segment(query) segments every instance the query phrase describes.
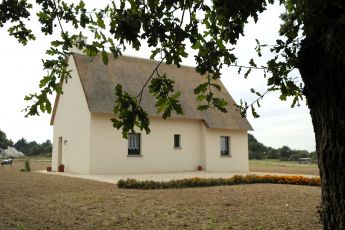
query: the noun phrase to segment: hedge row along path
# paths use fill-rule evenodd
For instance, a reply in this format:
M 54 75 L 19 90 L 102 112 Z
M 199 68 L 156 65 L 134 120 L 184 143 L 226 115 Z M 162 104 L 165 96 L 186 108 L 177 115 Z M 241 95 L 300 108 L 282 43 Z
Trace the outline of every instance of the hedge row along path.
M 119 188 L 132 189 L 169 189 L 173 188 L 177 189 L 184 188 L 202 187 L 221 186 L 228 185 L 251 184 L 261 183 L 280 184 L 302 185 L 315 186 L 320 186 L 320 178 L 316 177 L 315 178 L 311 178 L 300 176 L 282 176 L 266 175 L 262 176 L 256 175 L 248 175 L 244 176 L 236 175 L 230 178 L 201 178 L 197 177 L 188 179 L 184 179 L 158 182 L 157 181 L 149 180 L 140 181 L 133 179 L 119 180 L 117 184 Z

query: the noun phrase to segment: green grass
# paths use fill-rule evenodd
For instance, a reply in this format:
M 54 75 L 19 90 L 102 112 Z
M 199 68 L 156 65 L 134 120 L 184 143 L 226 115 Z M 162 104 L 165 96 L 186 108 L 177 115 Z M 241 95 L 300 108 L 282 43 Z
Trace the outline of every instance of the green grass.
M 20 157 L 16 157 L 15 160 L 18 161 L 32 160 L 35 161 L 51 161 L 52 159 L 51 157 L 39 156 L 24 156 Z
M 281 161 L 277 159 L 266 159 L 264 160 L 249 160 L 249 164 L 251 165 L 268 166 L 282 166 L 299 167 L 318 167 L 318 165 L 314 163 L 306 164 L 301 164 L 296 161 Z

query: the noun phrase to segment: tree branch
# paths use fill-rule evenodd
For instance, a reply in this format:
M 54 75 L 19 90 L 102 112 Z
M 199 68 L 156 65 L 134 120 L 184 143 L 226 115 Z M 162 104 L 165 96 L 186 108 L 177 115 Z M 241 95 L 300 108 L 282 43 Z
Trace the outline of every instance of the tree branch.
M 53 0 L 54 5 L 56 14 L 57 15 L 57 19 L 61 30 L 63 34 L 64 36 L 65 34 L 64 29 L 63 29 L 60 18 L 58 14 L 59 13 L 57 5 L 55 0 Z
M 241 68 L 251 69 L 255 69 L 262 70 L 262 69 L 266 70 L 269 68 L 264 66 L 260 67 L 248 66 L 230 64 L 230 65 L 227 66 Z
M 159 67 L 165 59 L 165 56 L 158 64 L 152 72 L 151 74 L 143 86 L 141 90 L 137 96 L 135 97 L 138 98 L 139 96 L 139 101 L 138 105 L 140 105 L 142 98 L 144 89 L 145 89 L 148 83 L 149 83 L 153 76 L 155 72 L 158 72 L 158 69 Z
M 138 105 L 142 104 L 141 103 L 142 98 L 144 89 L 145 89 L 148 83 L 149 83 L 153 76 L 155 72 L 158 74 L 158 69 L 159 67 L 165 59 L 165 57 L 161 59 L 161 60 L 152 72 L 151 74 L 143 86 L 139 93 L 136 97 L 137 99 L 139 96 L 139 100 Z M 183 11 L 180 22 L 180 27 L 182 26 L 185 13 L 186 8 L 184 3 L 183 6 Z
M 183 23 L 185 11 L 186 9 L 184 1 L 183 2 L 183 7 L 182 5 L 183 9 L 183 12 L 181 17 L 180 26 L 181 27 Z
M 253 102 L 246 106 L 246 110 L 253 105 L 263 98 L 270 90 L 269 88 L 265 93 L 260 96 L 255 100 Z

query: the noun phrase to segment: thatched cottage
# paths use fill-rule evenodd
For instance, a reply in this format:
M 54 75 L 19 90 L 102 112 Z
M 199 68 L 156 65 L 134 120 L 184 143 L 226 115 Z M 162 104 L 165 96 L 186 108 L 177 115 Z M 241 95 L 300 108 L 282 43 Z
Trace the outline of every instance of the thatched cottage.
M 217 171 L 248 172 L 248 148 L 247 131 L 252 129 L 248 121 L 240 116 L 233 106 L 234 101 L 220 81 L 218 82 L 222 87 L 222 91 L 218 94 L 229 102 L 227 107 L 228 113 L 223 113 L 211 109 L 203 112 L 196 109 L 199 102 L 194 98 L 193 89 L 205 80 L 193 68 L 183 66 L 179 68 L 173 65 L 162 64 L 159 68 L 159 73 L 166 73 L 169 78 L 175 81 L 175 90 L 180 91 L 181 95 L 180 99 L 185 115 L 181 116 L 174 115 L 166 121 L 156 114 L 155 101 L 146 88 L 143 95 L 142 106 L 150 114 L 151 132 L 148 136 L 144 133 L 130 134 L 127 140 L 123 138 L 120 130 L 114 129 L 110 120 L 113 116 L 113 108 L 115 99 L 114 88 L 117 83 L 121 84 L 125 90 L 133 95 L 137 95 L 147 78 L 157 65 L 156 61 L 123 56 L 104 65 L 100 57 L 92 59 L 82 54 L 74 53 L 69 59 L 72 78 L 68 80 L 68 84 L 63 84 L 63 94 L 56 97 L 50 124 L 54 126 L 52 166 L 55 172 L 60 164 L 65 165 L 65 171 L 86 174 L 110 174 L 193 171 L 201 168 L 207 171 Z

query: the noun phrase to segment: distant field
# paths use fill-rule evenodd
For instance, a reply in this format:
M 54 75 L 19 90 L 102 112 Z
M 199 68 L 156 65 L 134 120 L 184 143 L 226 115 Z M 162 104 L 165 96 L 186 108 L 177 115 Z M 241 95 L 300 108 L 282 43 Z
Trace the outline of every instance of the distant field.
M 26 173 L 7 168 L 0 172 L 0 229 L 158 229 L 314 229 L 322 229 L 317 212 L 317 208 L 320 204 L 320 187 L 315 187 L 291 185 L 263 184 L 227 186 L 204 188 L 153 190 L 134 190 L 118 189 L 115 185 L 87 180 L 42 174 L 35 172 Z M 32 161 L 30 166 L 34 169 L 44 169 L 50 162 Z M 18 170 L 24 166 L 22 161 L 16 161 L 15 166 Z
M 313 164 L 299 164 L 298 162 L 288 161 L 284 161 L 274 160 L 269 159 L 267 160 L 251 160 L 249 161 L 250 171 L 253 172 L 267 172 L 280 173 L 297 174 L 318 175 L 319 175 L 319 169 L 317 165 L 318 164 L 311 163 Z
M 29 159 L 30 161 L 30 166 L 32 171 L 43 170 L 47 168 L 49 166 L 51 166 L 51 160 L 50 158 L 34 157 L 29 157 L 31 158 L 26 157 L 24 158 L 15 159 L 13 162 L 13 167 L 8 166 L 10 165 L 5 165 L 3 169 L 0 170 L 0 172 L 3 171 L 19 171 L 22 169 L 24 169 L 24 163 L 26 159 Z

